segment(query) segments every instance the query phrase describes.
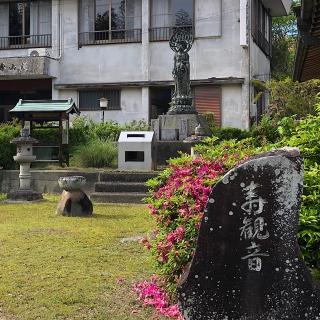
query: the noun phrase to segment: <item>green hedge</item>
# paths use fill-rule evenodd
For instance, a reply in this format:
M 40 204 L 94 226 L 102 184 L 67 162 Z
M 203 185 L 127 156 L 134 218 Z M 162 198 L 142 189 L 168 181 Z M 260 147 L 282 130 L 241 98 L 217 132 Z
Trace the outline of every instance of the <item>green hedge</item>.
M 20 132 L 21 128 L 20 127 L 16 122 L 14 122 L 10 123 L 0 124 L 0 167 L 3 167 L 3 169 L 13 169 L 15 168 L 15 164 L 13 158 L 13 157 L 16 153 L 16 146 L 10 143 L 12 139 L 18 136 Z

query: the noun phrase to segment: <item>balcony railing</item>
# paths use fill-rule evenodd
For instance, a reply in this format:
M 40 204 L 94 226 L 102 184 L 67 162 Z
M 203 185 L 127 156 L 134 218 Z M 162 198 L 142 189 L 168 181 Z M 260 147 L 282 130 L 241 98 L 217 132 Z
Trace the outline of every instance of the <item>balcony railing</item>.
M 127 30 L 113 30 L 97 31 L 83 32 L 79 33 L 79 47 L 87 45 L 101 45 L 105 44 L 126 43 L 136 43 L 142 41 L 142 29 L 129 29 Z
M 51 47 L 52 45 L 52 35 L 50 34 L 45 34 L 41 35 L 34 35 L 18 36 L 14 36 L 0 37 L 0 50 L 7 49 L 15 49 L 32 48 L 47 47 Z
M 181 29 L 185 30 L 193 34 L 194 34 L 194 29 L 192 25 L 183 25 L 185 26 L 180 26 L 162 27 L 150 28 L 149 31 L 149 41 L 153 42 L 154 41 L 168 41 L 172 35 L 176 30 Z

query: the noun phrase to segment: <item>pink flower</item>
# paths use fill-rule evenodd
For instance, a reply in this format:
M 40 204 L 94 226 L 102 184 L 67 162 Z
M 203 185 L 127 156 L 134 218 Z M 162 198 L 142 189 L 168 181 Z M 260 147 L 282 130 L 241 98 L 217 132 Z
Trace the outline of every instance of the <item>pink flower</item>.
M 151 306 L 155 308 L 159 314 L 161 314 L 169 318 L 180 320 L 184 320 L 178 308 L 177 304 L 171 305 L 169 304 L 167 295 L 166 295 L 165 291 L 158 286 L 155 278 L 152 278 L 151 281 L 144 281 L 140 283 L 133 284 L 133 290 L 138 296 L 138 300 L 142 301 L 145 306 Z

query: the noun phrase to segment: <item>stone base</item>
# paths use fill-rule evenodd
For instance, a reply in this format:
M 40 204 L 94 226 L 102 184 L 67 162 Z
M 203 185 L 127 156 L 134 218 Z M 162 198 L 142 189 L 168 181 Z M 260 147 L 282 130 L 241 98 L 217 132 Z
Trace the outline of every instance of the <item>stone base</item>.
M 74 191 L 66 191 L 64 190 L 61 196 L 61 198 L 57 208 L 57 214 L 65 216 L 91 216 L 93 213 L 93 206 L 91 201 L 88 197 L 82 190 Z
M 31 190 L 16 190 L 18 191 L 11 192 L 7 194 L 7 199 L 11 201 L 17 201 L 24 202 L 41 200 L 43 199 L 42 194 L 38 192 Z
M 176 114 L 172 115 L 169 114 L 165 115 L 160 115 L 158 119 L 152 121 L 152 129 L 154 130 L 156 137 L 158 141 L 182 141 L 195 133 L 195 129 L 199 124 L 204 128 L 206 136 L 211 134 L 209 127 L 204 117 L 198 114 Z
M 187 143 L 180 141 L 158 141 L 157 144 L 156 162 L 158 166 L 162 166 L 167 165 L 167 162 L 170 158 L 174 158 L 179 157 L 179 153 L 182 152 L 190 155 L 192 143 Z

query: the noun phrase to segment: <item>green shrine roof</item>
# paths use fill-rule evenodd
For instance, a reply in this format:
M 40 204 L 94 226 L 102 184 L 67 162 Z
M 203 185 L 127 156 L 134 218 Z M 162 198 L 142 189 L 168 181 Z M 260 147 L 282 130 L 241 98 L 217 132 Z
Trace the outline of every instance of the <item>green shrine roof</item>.
M 80 112 L 76 105 L 74 101 L 71 98 L 67 100 L 24 100 L 20 99 L 16 106 L 9 112 L 18 112 L 20 113 L 23 112 L 23 113 L 28 112 L 56 112 L 75 113 L 80 114 Z

